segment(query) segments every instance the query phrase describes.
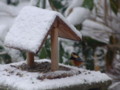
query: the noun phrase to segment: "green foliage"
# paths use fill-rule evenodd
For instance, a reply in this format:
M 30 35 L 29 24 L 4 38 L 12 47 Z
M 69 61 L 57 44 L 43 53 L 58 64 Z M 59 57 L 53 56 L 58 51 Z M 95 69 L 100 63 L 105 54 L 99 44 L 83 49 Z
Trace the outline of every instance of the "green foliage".
M 63 3 L 61 3 L 65 0 L 49 0 L 51 6 L 53 10 L 56 10 L 62 13 L 64 13 L 64 11 L 68 8 L 66 7 L 68 6 L 66 2 L 63 6 Z
M 94 0 L 84 0 L 83 4 L 81 5 L 84 7 L 90 10 L 92 10 L 94 6 Z
M 98 46 L 103 46 L 107 44 L 96 40 L 89 37 L 83 37 L 83 40 L 86 41 L 89 46 L 95 48 Z
M 40 0 L 37 0 L 36 7 L 40 7 Z
M 80 31 L 82 28 L 82 24 L 78 24 L 80 25 L 75 25 L 76 28 Z
M 11 0 L 7 0 L 7 4 L 10 4 L 15 6 L 19 4 L 19 0 L 13 0 L 15 1 Z
M 90 70 L 94 70 L 94 57 L 93 59 L 94 54 L 94 50 L 90 47 L 86 47 L 86 49 L 84 53 L 82 54 L 85 56 L 86 68 Z
M 46 7 L 46 0 L 43 0 L 43 4 L 42 8 L 45 9 Z
M 1 53 L 4 49 L 1 45 L 0 47 L 0 51 Z
M 2 62 L 7 64 L 10 63 L 11 63 L 11 57 L 6 53 L 2 53 L 4 54 L 0 54 L 0 63 L 2 63 Z M 0 46 L 0 52 L 4 52 L 4 47 Z
M 119 0 L 110 0 L 110 5 L 114 13 L 117 14 L 119 9 L 119 3 L 120 5 Z
M 21 55 L 25 60 L 26 58 L 26 52 L 25 51 L 21 51 Z
M 0 55 L 0 60 L 3 60 L 5 64 L 11 63 L 12 61 L 11 62 L 11 57 L 7 54 L 2 54 L 4 55 Z
M 60 9 L 64 7 L 62 4 L 62 1 L 64 0 L 49 0 L 51 4 L 52 3 L 56 9 Z
M 50 39 L 47 39 L 45 43 L 44 48 L 43 46 L 39 54 L 39 58 L 42 58 L 40 59 L 45 58 L 50 58 L 51 57 L 51 53 L 50 46 L 51 46 Z
M 62 45 L 62 41 L 60 41 L 59 45 L 60 43 L 60 50 L 59 54 L 60 62 L 61 64 L 63 62 L 63 58 L 61 57 L 63 57 L 65 52 L 63 46 Z
M 39 57 L 42 58 L 47 58 L 47 52 L 45 48 L 46 47 L 43 47 L 40 52 L 40 53 Z

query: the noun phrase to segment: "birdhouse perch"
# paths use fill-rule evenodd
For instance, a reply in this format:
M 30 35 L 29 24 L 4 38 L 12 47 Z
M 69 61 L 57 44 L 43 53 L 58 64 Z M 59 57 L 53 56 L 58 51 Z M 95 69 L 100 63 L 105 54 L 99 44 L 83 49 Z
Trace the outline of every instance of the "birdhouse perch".
M 40 50 L 44 43 L 47 38 L 48 35 L 52 36 L 51 37 L 51 70 L 54 71 L 58 69 L 58 37 L 74 40 L 78 40 L 79 41 L 81 40 L 81 36 L 80 32 L 76 30 L 74 26 L 67 22 L 61 14 L 57 12 L 48 10 L 42 9 L 32 6 L 26 6 L 21 10 L 14 23 L 12 27 L 8 33 L 5 39 L 5 45 L 12 48 L 23 50 L 27 52 L 27 62 L 28 66 L 33 67 L 34 65 L 34 54 L 35 54 Z

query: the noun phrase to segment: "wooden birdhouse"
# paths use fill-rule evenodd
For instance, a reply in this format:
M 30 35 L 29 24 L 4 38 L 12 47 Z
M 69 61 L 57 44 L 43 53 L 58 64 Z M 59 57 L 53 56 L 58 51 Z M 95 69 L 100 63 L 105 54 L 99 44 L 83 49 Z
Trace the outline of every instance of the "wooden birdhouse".
M 27 64 L 31 67 L 33 67 L 34 63 L 34 54 L 38 53 L 38 52 L 41 48 L 47 38 L 48 35 L 52 36 L 51 37 L 51 67 L 52 71 L 54 71 L 58 69 L 58 37 L 74 40 L 78 40 L 79 41 L 81 40 L 81 36 L 80 32 L 76 30 L 74 26 L 73 26 L 65 20 L 63 16 L 60 13 L 53 11 L 42 9 L 36 7 L 30 6 L 28 6 L 23 8 L 15 20 L 15 22 L 8 33 L 5 39 L 5 45 L 12 48 L 23 50 L 27 52 Z

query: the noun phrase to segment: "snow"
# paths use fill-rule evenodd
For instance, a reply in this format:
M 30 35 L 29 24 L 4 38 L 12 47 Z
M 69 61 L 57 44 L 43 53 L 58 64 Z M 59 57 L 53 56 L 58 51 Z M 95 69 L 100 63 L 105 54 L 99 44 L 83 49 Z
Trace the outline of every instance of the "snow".
M 67 16 L 71 13 L 70 12 L 73 8 L 81 6 L 83 2 L 83 0 L 72 0 L 71 4 L 69 6 L 65 12 L 65 16 Z
M 16 8 L 12 6 L 6 4 L 0 1 L 0 12 L 5 12 L 13 17 L 16 16 L 17 16 L 18 12 Z
M 109 41 L 109 37 L 113 31 L 111 31 L 113 30 L 103 24 L 96 21 L 91 20 L 87 19 L 83 22 L 83 25 L 81 33 L 84 35 L 82 36 L 88 36 L 92 38 L 101 42 L 107 43 L 108 45 Z
M 104 25 L 100 23 L 90 20 L 88 20 L 88 19 L 84 21 L 83 24 L 84 27 L 92 28 L 97 30 L 101 30 L 109 33 L 112 32 L 112 29 L 111 29 Z
M 67 18 L 67 19 L 71 24 L 76 25 L 80 24 L 86 19 L 90 16 L 90 10 L 89 10 L 85 8 L 79 7 L 75 7 L 77 8 L 73 8 L 72 12 L 71 12 Z
M 107 44 L 109 43 L 109 38 L 108 37 L 110 36 L 105 33 L 107 32 L 102 32 L 99 30 L 97 31 L 93 29 L 89 28 L 89 30 L 83 29 L 81 32 L 83 36 L 91 37 L 91 38 L 99 41 Z
M 8 33 L 5 39 L 5 45 L 11 47 L 22 49 L 36 53 L 39 49 L 40 45 L 41 45 L 43 40 L 47 34 L 56 17 L 58 16 L 73 30 L 76 34 L 77 35 L 81 38 L 81 36 L 80 32 L 75 29 L 75 27 L 70 24 L 66 21 L 62 15 L 54 11 L 44 10 L 46 9 L 42 9 L 35 7 L 31 6 L 27 6 L 23 8 L 20 13 L 16 19 L 14 24 Z
M 0 24 L 3 25 L 3 24 L 7 26 L 8 26 L 9 29 L 13 23 L 14 18 L 4 14 L 2 16 L 1 14 L 3 13 L 0 13 Z
M 31 2 L 30 2 L 32 6 L 36 6 L 38 4 L 39 0 L 31 0 Z
M 0 24 L 0 40 L 3 41 L 4 41 L 4 39 L 8 30 L 7 26 L 3 24 Z
M 42 76 L 44 74 L 42 73 L 32 72 L 22 71 L 19 69 L 12 67 L 10 66 L 13 65 L 21 65 L 21 64 L 26 62 L 24 61 L 20 61 L 22 62 L 9 64 L 4 65 L 0 65 L 0 85 L 8 86 L 19 89 L 20 90 L 40 90 L 51 89 L 63 87 L 68 87 L 72 85 L 86 84 L 90 84 L 94 82 L 94 83 L 97 82 L 103 82 L 109 80 L 111 80 L 106 74 L 98 72 L 85 70 L 86 69 L 82 69 L 75 67 L 64 65 L 63 66 L 69 67 L 75 70 L 78 70 L 82 73 L 80 74 L 69 77 L 59 79 L 55 79 L 49 80 L 51 79 L 38 80 L 37 78 L 38 76 Z M 49 62 L 51 60 L 42 59 L 44 60 L 36 60 L 36 62 L 47 62 L 45 61 Z M 57 72 L 52 72 L 58 74 L 65 72 L 59 71 L 55 71 Z
M 21 52 L 18 50 L 10 48 L 6 48 L 5 46 L 5 51 L 11 56 L 12 62 L 16 62 L 23 61 L 23 57 Z
M 113 83 L 109 88 L 109 90 L 120 90 L 120 82 L 115 82 L 117 83 Z

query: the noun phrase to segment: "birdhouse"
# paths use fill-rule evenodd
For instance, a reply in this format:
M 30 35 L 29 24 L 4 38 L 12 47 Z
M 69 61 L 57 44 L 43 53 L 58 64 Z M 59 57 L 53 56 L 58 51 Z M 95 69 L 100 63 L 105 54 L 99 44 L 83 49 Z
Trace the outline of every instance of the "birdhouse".
M 5 39 L 5 45 L 12 48 L 23 50 L 27 52 L 27 64 L 31 67 L 33 67 L 34 63 L 34 54 L 37 54 L 41 48 L 47 38 L 48 35 L 52 36 L 51 37 L 51 67 L 52 71 L 54 71 L 58 69 L 58 37 L 74 40 L 78 40 L 79 41 L 81 40 L 81 36 L 80 32 L 75 29 L 75 27 L 70 24 L 70 23 L 65 20 L 63 16 L 59 13 L 54 11 L 42 9 L 36 7 L 30 6 L 26 6 L 28 7 L 25 7 L 21 10 L 14 23 L 7 35 Z

